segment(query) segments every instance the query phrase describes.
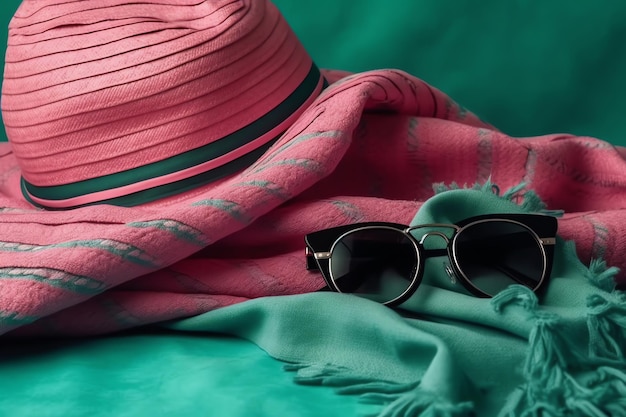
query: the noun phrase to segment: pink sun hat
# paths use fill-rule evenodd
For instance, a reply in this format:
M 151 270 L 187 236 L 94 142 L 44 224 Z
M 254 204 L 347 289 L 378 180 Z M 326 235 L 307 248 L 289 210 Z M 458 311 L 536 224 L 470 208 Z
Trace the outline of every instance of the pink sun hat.
M 104 0 L 96 2 L 59 0 L 24 0 L 10 24 L 2 97 L 2 111 L 8 139 L 21 171 L 21 189 L 25 198 L 36 206 L 53 209 L 65 209 L 101 203 L 128 206 L 141 204 L 204 186 L 243 169 L 257 160 L 311 104 L 325 86 L 326 81 L 275 6 L 266 0 L 176 0 L 133 3 L 121 0 Z

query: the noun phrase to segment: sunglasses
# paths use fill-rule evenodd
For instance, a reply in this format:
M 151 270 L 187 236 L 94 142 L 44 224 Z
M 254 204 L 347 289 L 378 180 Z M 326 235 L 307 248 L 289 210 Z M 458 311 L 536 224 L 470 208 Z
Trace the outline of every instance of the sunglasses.
M 468 218 L 456 224 L 428 224 L 413 226 L 381 222 L 371 222 L 340 226 L 311 233 L 305 236 L 307 265 L 307 270 L 320 270 L 326 282 L 327 290 L 358 295 L 391 306 L 397 305 L 407 300 L 421 283 L 426 259 L 436 257 L 447 256 L 449 263 L 444 263 L 444 269 L 453 284 L 459 282 L 472 294 L 479 297 L 492 297 L 512 284 L 523 285 L 536 292 L 540 291 L 548 280 L 552 267 L 557 228 L 557 219 L 551 216 L 538 214 L 494 214 Z M 433 244 L 427 240 L 437 237 L 445 241 L 445 248 L 432 248 Z

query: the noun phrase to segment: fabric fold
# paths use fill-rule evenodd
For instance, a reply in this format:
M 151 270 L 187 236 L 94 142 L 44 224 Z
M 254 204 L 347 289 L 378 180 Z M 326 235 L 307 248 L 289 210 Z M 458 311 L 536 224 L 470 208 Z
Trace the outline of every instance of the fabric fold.
M 521 201 L 544 200 L 542 211 L 565 211 L 558 225 L 562 237 L 576 242 L 576 251 L 585 264 L 595 257 L 623 270 L 626 261 L 622 256 L 624 245 L 626 195 L 620 191 L 626 186 L 623 174 L 626 164 L 618 150 L 597 139 L 558 135 L 524 139 L 512 138 L 488 126 L 437 89 L 399 70 L 383 70 L 357 74 L 324 71 L 331 84 L 260 159 L 247 169 L 204 188 L 137 207 L 92 206 L 61 212 L 44 211 L 34 208 L 19 195 L 19 168 L 8 144 L 0 145 L 0 272 L 0 318 L 0 332 L 16 336 L 101 334 L 156 322 L 192 316 L 249 299 L 312 292 L 324 286 L 320 276 L 304 271 L 303 236 L 311 231 L 367 220 L 409 223 L 420 207 L 433 196 L 432 183 L 483 184 L 489 179 L 480 167 L 489 161 L 492 182 L 505 190 L 517 187 L 522 179 L 533 193 L 525 200 L 516 192 L 511 198 Z M 76 282 L 99 291 L 75 291 L 76 286 L 63 286 L 65 282 Z M 476 151 L 484 141 L 489 142 L 489 153 Z M 41 280 L 30 273 L 34 270 L 46 272 Z M 599 184 L 587 179 L 595 177 L 609 179 Z M 624 283 L 622 271 L 614 279 Z M 158 264 L 148 265 L 146 259 L 158 260 Z M 522 203 L 536 209 L 538 203 Z M 14 250 L 31 247 L 32 251 Z
M 285 297 L 258 299 L 168 324 L 168 328 L 184 331 L 228 333 L 252 341 L 277 359 L 288 362 L 284 369 L 293 373 L 296 384 L 332 386 L 340 395 L 358 395 L 362 402 L 379 406 L 378 416 L 577 416 L 624 416 L 623 399 L 626 370 L 623 341 L 626 336 L 624 293 L 605 285 L 618 271 L 596 261 L 590 270 L 577 259 L 574 243 L 558 239 L 552 278 L 545 292 L 539 296 L 525 287 L 513 286 L 491 299 L 476 298 L 445 284 L 446 274 L 437 262 L 426 266 L 422 287 L 396 313 L 378 304 L 355 296 L 331 293 L 316 293 Z M 531 191 L 528 196 L 531 203 L 524 204 L 524 190 L 520 187 L 497 196 L 489 183 L 479 187 L 442 191 L 422 206 L 411 223 L 446 222 L 458 217 L 496 212 L 521 213 L 540 206 Z M 517 196 L 522 199 L 517 204 L 512 201 Z

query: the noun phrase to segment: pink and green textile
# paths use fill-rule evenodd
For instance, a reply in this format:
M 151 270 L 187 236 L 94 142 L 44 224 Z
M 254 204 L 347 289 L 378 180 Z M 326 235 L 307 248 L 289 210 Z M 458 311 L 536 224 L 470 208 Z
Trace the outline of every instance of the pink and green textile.
M 418 78 L 396 69 L 356 73 L 322 71 L 330 85 L 317 97 L 325 81 L 276 9 L 265 1 L 107 1 L 25 0 L 12 26 L 3 87 L 3 122 L 13 144 L 0 144 L 0 387 L 0 413 L 23 416 L 124 415 L 330 416 L 369 413 L 380 416 L 626 417 L 626 257 L 626 170 L 626 150 L 599 139 L 563 134 L 518 138 L 499 131 Z M 586 35 L 562 26 L 582 28 L 590 22 L 585 8 L 546 6 L 533 22 L 549 22 L 551 36 L 541 36 L 521 9 L 515 29 L 507 22 L 505 36 L 486 29 L 501 24 L 501 4 L 480 7 L 445 9 L 445 19 L 435 17 L 424 7 L 407 21 L 420 45 L 398 45 L 403 58 L 418 59 L 420 76 L 433 81 L 433 72 L 455 75 L 466 103 L 480 95 L 482 114 L 499 115 L 497 126 L 511 133 L 526 123 L 527 132 L 552 130 L 537 113 L 565 115 L 574 132 L 615 119 L 619 82 L 611 75 L 619 65 L 602 65 L 602 56 L 616 56 L 621 44 L 602 41 L 621 27 L 616 7 Z M 319 274 L 305 271 L 303 235 L 322 228 L 374 219 L 411 224 L 454 221 L 480 213 L 537 211 L 560 216 L 554 269 L 548 290 L 539 297 L 516 285 L 489 300 L 455 292 L 441 264 L 429 259 L 423 284 L 398 312 L 357 297 L 314 292 L 325 284 Z M 167 198 L 131 207 L 100 204 L 60 211 L 38 209 L 23 197 L 63 207 L 98 201 L 103 184 L 123 197 L 128 184 L 108 182 L 129 170 L 142 175 L 131 187 L 191 178 L 182 195 L 169 183 Z M 236 173 L 194 189 L 196 167 L 215 169 L 234 161 L 253 148 L 252 159 L 235 166 Z M 516 53 L 498 55 L 497 65 L 485 65 L 490 37 Z M 317 40 L 327 49 L 327 42 L 320 17 L 305 16 Z M 540 52 L 539 43 L 551 59 L 525 60 L 519 45 Z M 268 115 L 272 122 L 249 134 L 232 135 Z M 332 10 L 321 7 L 327 22 L 345 20 L 341 5 Z M 515 91 L 539 91 L 541 106 L 530 105 Z M 69 181 L 72 193 L 93 178 L 84 192 L 49 197 Z M 356 37 L 348 45 L 359 53 L 359 45 L 373 49 L 372 38 Z M 249 342 L 286 364 L 287 374 Z M 198 144 L 217 159 L 199 161 Z M 478 38 L 466 37 L 467 25 L 480 28 Z M 617 87 L 594 107 L 612 80 Z M 609 136 L 619 144 L 619 123 Z M 446 26 L 445 40 L 439 36 L 439 21 Z M 373 27 L 368 19 L 355 19 L 360 26 Z M 389 23 L 375 12 L 376 26 Z M 515 87 L 499 88 L 500 77 Z M 399 8 L 384 11 L 397 17 Z
M 335 225 L 370 220 L 409 222 L 424 201 L 431 197 L 433 183 L 475 184 L 491 180 L 504 190 L 523 182 L 552 209 L 566 211 L 559 224 L 561 237 L 575 241 L 578 254 L 585 263 L 599 257 L 609 265 L 623 268 L 626 192 L 625 162 L 620 149 L 597 139 L 559 134 L 533 138 L 512 138 L 483 123 L 439 91 L 405 73 L 393 69 L 350 75 L 328 71 L 325 76 L 334 83 L 311 105 L 275 145 L 251 167 L 212 186 L 185 195 L 133 208 L 99 205 L 58 212 L 36 209 L 23 199 L 19 188 L 19 171 L 8 143 L 2 146 L 0 164 L 0 332 L 16 335 L 72 335 L 105 333 L 199 314 L 257 297 L 307 293 L 323 286 L 321 276 L 304 272 L 303 237 L 308 232 Z M 623 274 L 615 279 L 624 284 Z

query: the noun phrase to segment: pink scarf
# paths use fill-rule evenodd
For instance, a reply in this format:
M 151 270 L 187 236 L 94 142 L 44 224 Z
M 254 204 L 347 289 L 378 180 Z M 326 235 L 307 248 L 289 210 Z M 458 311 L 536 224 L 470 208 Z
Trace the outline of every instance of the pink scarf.
M 258 162 L 242 172 L 187 195 L 132 208 L 97 205 L 66 211 L 44 211 L 34 208 L 21 197 L 18 166 L 8 143 L 0 144 L 0 334 L 29 335 L 97 334 L 194 315 L 257 297 L 312 292 L 323 286 L 322 277 L 305 270 L 303 237 L 306 233 L 327 227 L 361 221 L 378 220 L 408 223 L 424 201 L 433 195 L 433 183 L 456 183 L 462 186 L 491 180 L 504 190 L 523 182 L 553 209 L 566 211 L 559 224 L 561 237 L 575 240 L 578 253 L 584 263 L 599 257 L 612 266 L 626 268 L 626 163 L 624 150 L 597 139 L 560 134 L 531 138 L 512 138 L 491 127 L 424 82 L 401 71 L 385 70 L 352 75 L 336 72 L 324 73 L 332 83 Z M 617 279 L 626 284 L 626 274 Z

